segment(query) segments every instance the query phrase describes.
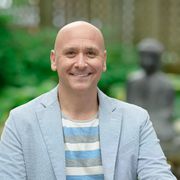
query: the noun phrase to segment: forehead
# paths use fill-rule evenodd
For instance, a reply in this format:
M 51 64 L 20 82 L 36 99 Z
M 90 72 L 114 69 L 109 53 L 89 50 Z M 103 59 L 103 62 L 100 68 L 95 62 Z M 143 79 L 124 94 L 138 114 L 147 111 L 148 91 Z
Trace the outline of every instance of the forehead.
M 73 46 L 89 46 L 98 48 L 102 48 L 103 50 L 104 45 L 103 38 L 100 32 L 94 28 L 93 27 L 81 26 L 75 26 L 77 27 L 72 27 L 66 28 L 60 31 L 57 36 L 55 44 L 56 49 Z

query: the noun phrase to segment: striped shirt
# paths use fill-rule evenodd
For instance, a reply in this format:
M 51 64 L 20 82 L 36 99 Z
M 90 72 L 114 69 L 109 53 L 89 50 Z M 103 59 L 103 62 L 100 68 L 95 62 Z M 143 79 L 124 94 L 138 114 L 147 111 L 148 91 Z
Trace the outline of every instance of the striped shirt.
M 99 120 L 96 116 L 94 119 L 90 120 L 73 120 L 68 118 L 63 115 L 62 119 L 64 138 L 65 148 L 66 170 L 66 179 L 69 180 L 104 180 L 103 170 L 101 156 L 99 137 Z

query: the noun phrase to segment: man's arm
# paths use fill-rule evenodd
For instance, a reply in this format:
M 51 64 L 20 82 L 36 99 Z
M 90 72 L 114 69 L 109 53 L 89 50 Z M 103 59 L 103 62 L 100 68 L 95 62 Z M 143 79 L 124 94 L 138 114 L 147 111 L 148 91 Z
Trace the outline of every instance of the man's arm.
M 16 125 L 14 121 L 13 116 L 11 113 L 6 123 L 1 137 L 0 146 L 0 179 L 3 180 L 25 180 L 26 178 L 25 163 L 24 163 L 22 147 L 21 140 L 18 134 L 18 132 L 16 128 Z
M 149 117 L 148 115 L 146 121 L 142 124 L 140 132 L 140 145 L 139 149 L 138 166 L 138 176 L 139 180 L 155 180 L 159 179 L 164 180 L 177 180 L 171 172 L 170 167 L 167 163 L 166 159 L 163 152 L 161 148 L 155 132 L 152 125 L 151 120 L 150 122 Z

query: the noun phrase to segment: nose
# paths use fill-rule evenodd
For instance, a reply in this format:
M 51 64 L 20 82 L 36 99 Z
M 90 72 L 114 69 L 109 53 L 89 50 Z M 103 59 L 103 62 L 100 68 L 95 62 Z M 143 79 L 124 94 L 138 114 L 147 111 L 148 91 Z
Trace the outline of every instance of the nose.
M 75 67 L 81 69 L 83 69 L 87 67 L 87 65 L 85 57 L 83 54 L 84 53 L 80 53 L 77 58 L 76 60 Z

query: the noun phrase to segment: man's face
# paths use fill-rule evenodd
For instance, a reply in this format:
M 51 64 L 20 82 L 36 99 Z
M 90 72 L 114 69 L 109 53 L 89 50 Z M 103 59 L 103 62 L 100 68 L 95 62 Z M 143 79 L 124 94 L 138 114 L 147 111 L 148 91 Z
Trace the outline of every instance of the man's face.
M 81 28 L 75 27 L 64 30 L 59 36 L 56 42 L 55 51 L 51 51 L 51 66 L 53 70 L 57 70 L 60 80 L 60 86 L 67 90 L 72 90 L 79 91 L 90 90 L 96 88 L 102 72 L 106 70 L 106 51 L 104 50 L 104 46 L 101 37 L 97 31 L 86 26 L 82 26 Z

